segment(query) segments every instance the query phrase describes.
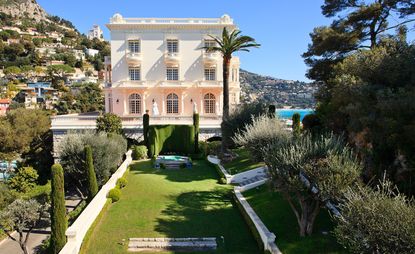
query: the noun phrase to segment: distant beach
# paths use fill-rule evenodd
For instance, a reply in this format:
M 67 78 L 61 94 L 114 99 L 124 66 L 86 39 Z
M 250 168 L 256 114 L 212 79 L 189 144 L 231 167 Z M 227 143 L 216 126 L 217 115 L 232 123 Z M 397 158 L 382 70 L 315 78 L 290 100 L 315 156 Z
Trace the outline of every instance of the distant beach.
M 301 114 L 300 115 L 301 122 L 305 116 L 314 113 L 314 109 L 276 109 L 276 114 L 279 118 L 284 119 L 292 119 L 293 114 L 297 113 Z

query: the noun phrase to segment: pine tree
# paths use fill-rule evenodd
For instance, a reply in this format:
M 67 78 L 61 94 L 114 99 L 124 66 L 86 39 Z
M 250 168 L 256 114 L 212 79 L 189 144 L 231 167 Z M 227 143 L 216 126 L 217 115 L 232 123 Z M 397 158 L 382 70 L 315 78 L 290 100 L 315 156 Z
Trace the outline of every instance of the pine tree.
M 51 239 L 50 243 L 51 253 L 58 253 L 62 249 L 66 242 L 66 238 L 65 233 L 67 226 L 66 213 L 64 193 L 64 178 L 62 166 L 59 164 L 54 164 L 51 169 L 52 173 L 51 200 L 52 204 L 51 215 Z
M 92 148 L 88 145 L 86 146 L 85 147 L 85 165 L 87 173 L 88 185 L 88 197 L 89 201 L 91 201 L 98 191 L 98 187 L 95 170 L 94 169 L 92 154 Z
M 194 113 L 193 116 L 193 123 L 195 130 L 195 151 L 194 151 L 196 154 L 199 153 L 199 115 L 198 113 Z

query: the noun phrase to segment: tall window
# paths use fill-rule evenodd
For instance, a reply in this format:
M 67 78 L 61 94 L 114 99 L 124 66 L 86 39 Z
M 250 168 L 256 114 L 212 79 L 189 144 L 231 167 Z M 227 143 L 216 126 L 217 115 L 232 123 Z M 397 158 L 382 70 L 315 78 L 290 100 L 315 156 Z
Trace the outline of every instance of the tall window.
M 166 72 L 166 76 L 167 80 L 179 80 L 179 72 L 178 67 L 167 67 Z
M 130 80 L 134 81 L 138 81 L 141 80 L 140 69 L 139 67 L 132 67 L 134 68 L 129 68 L 129 74 Z
M 129 113 L 132 114 L 140 114 L 141 112 L 141 96 L 138 94 L 134 93 L 129 96 Z
M 215 47 L 216 45 L 216 41 L 212 39 L 205 39 L 204 42 L 204 46 L 207 47 Z
M 109 93 L 108 96 L 108 107 L 109 113 L 112 113 L 113 111 L 113 104 L 112 93 Z
M 207 93 L 204 97 L 204 108 L 205 114 L 214 114 L 216 111 L 216 101 L 215 96 L 211 93 Z
M 128 43 L 128 48 L 130 53 L 140 53 L 141 51 L 141 49 L 140 40 L 129 40 Z
M 180 52 L 178 50 L 178 40 L 167 40 L 167 49 L 168 53 L 176 53 Z
M 205 80 L 209 81 L 213 81 L 216 80 L 216 69 L 214 68 L 205 68 L 204 70 Z
M 176 94 L 172 93 L 171 93 L 167 95 L 167 113 L 170 114 L 175 114 L 179 113 L 179 105 L 178 96 Z

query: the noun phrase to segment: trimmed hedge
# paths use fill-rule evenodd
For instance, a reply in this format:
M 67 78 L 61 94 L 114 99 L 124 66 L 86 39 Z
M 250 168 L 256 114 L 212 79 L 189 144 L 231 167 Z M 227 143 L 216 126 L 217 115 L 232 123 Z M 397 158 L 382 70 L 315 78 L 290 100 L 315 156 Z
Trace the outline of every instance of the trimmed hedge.
M 127 184 L 128 183 L 126 179 L 127 178 L 122 177 L 118 179 L 117 178 L 116 186 L 120 189 L 124 188 Z
M 149 154 L 151 158 L 158 155 L 161 153 L 167 153 L 190 154 L 194 153 L 195 144 L 195 129 L 193 125 L 150 125 L 149 128 Z
M 116 188 L 111 189 L 108 193 L 107 197 L 110 198 L 113 203 L 118 201 L 119 200 L 121 196 L 121 192 L 119 188 L 118 187 L 114 187 Z
M 132 152 L 132 158 L 135 160 L 146 159 L 147 157 L 148 150 L 146 146 L 142 145 L 138 146 L 134 146 Z

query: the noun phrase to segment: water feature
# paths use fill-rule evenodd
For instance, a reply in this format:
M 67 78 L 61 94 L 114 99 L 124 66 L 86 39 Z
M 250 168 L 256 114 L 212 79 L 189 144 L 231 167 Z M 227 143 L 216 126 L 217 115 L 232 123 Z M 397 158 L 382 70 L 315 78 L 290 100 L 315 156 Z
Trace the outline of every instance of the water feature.
M 157 168 L 164 168 L 162 167 L 174 169 L 175 168 L 191 168 L 192 166 L 192 162 L 190 158 L 185 156 L 171 155 L 158 155 L 154 163 L 154 167 Z

